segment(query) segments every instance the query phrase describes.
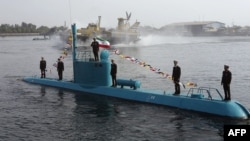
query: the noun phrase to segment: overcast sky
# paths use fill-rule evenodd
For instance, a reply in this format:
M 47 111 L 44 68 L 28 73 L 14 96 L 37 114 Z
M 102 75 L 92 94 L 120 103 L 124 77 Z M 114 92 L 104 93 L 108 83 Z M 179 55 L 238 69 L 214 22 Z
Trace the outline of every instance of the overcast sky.
M 140 22 L 142 26 L 153 26 L 157 28 L 169 24 L 179 22 L 204 21 L 218 21 L 224 23 L 228 26 L 237 25 L 241 26 L 250 25 L 250 0 L 1 0 L 0 11 L 0 24 L 21 24 L 21 22 L 31 23 L 39 26 L 43 25 L 51 27 L 56 26 L 63 26 L 66 21 L 67 27 L 72 23 L 77 23 L 77 27 L 86 27 L 88 23 L 96 23 L 99 15 L 101 18 L 101 27 L 117 27 L 117 18 L 120 17 L 126 18 L 126 11 L 132 13 L 130 24 L 134 23 L 136 20 Z

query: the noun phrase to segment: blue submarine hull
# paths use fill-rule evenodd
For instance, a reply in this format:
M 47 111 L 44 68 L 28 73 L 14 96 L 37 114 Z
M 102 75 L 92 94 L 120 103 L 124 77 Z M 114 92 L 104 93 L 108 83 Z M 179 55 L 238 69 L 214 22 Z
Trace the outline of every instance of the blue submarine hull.
M 183 94 L 176 96 L 171 94 L 167 94 L 163 91 L 159 90 L 141 89 L 136 89 L 115 87 L 103 86 L 98 86 L 79 84 L 68 81 L 59 81 L 55 79 L 50 79 L 48 78 L 42 79 L 38 77 L 25 77 L 23 80 L 30 83 L 50 86 L 53 87 L 61 88 L 69 90 L 98 95 L 102 95 L 112 97 L 129 100 L 148 103 L 167 106 L 188 110 L 216 115 L 225 117 L 243 119 L 248 119 L 250 116 L 250 114 L 248 110 L 238 102 L 233 100 L 229 101 L 218 100 L 214 99 L 212 100 L 207 98 L 203 98 L 198 95 L 192 96 L 191 94 L 190 96 Z
M 76 38 L 76 27 L 73 23 L 72 28 L 73 41 L 72 42 L 73 46 L 72 50 L 73 70 L 73 81 L 59 81 L 55 79 L 50 78 L 28 77 L 23 78 L 24 81 L 30 83 L 44 85 L 76 91 L 93 94 L 94 95 L 101 95 L 123 99 L 154 104 L 162 105 L 167 106 L 188 110 L 205 113 L 226 117 L 236 118 L 243 119 L 248 119 L 250 115 L 249 111 L 242 105 L 238 102 L 233 100 L 227 101 L 212 99 L 212 98 L 208 89 L 208 97 L 204 97 L 204 92 L 203 94 L 200 88 L 196 93 L 192 93 L 182 94 L 177 96 L 170 94 L 165 93 L 165 91 L 159 90 L 144 89 L 140 88 L 140 81 L 119 79 L 117 81 L 118 87 L 110 87 L 112 83 L 111 77 L 110 75 L 111 65 L 109 57 L 109 52 L 106 50 L 102 50 L 100 54 L 100 61 L 93 61 L 93 58 L 90 58 L 92 52 L 83 52 L 77 51 Z

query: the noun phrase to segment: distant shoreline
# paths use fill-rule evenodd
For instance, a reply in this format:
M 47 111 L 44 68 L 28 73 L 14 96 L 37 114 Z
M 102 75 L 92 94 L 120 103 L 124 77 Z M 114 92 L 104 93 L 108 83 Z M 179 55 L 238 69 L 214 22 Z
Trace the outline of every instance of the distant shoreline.
M 41 36 L 40 33 L 0 33 L 1 38 L 2 37 L 9 36 Z

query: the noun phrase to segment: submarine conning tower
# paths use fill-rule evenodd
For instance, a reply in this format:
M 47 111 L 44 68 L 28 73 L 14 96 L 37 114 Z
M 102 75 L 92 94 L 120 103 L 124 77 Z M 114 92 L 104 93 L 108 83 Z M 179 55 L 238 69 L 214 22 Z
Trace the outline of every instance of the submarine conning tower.
M 100 55 L 101 61 L 93 61 L 92 58 L 84 58 L 87 57 L 81 54 L 87 54 L 92 52 L 79 52 L 78 51 L 77 56 L 81 56 L 81 58 L 77 58 L 74 62 L 74 81 L 75 83 L 91 85 L 100 86 L 110 86 L 111 84 L 111 76 L 110 74 L 111 64 L 109 60 L 108 61 L 109 53 L 107 50 L 102 50 Z
M 83 85 L 103 86 L 111 86 L 111 77 L 110 73 L 111 67 L 111 63 L 109 60 L 109 51 L 107 50 L 102 50 L 100 54 L 100 61 L 94 61 L 91 57 L 91 51 L 81 51 L 76 52 L 76 28 L 75 24 L 72 25 L 73 41 L 73 49 L 72 54 L 73 52 L 73 63 L 74 83 L 85 84 Z

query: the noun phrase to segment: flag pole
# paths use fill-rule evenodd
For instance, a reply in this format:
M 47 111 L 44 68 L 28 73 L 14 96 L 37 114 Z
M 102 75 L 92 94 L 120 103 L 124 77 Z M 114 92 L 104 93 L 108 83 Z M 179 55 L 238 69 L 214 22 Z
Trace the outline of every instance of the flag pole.
M 73 74 L 74 72 L 73 78 L 74 76 L 73 81 L 75 77 L 75 69 L 76 55 L 76 44 L 77 40 L 76 31 L 76 24 L 74 24 L 76 23 L 72 24 L 72 38 L 73 36 L 72 45 L 73 45 L 72 48 L 72 53 L 73 67 Z

